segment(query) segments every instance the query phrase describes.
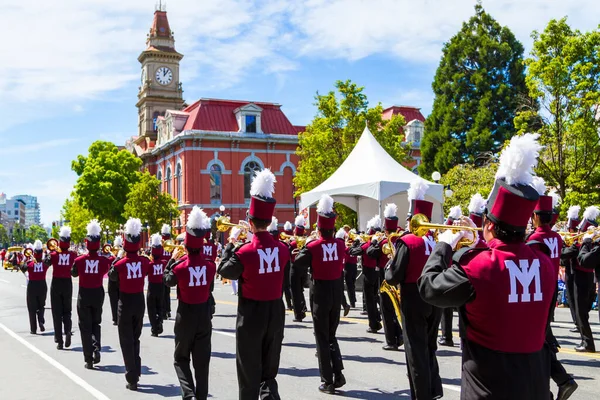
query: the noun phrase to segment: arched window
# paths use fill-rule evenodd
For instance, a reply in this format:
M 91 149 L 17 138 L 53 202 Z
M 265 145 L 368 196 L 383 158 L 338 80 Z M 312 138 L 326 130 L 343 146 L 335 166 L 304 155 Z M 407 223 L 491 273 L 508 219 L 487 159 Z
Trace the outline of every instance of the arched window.
M 244 187 L 245 199 L 250 199 L 250 191 L 251 183 L 254 177 L 255 173 L 261 170 L 260 165 L 254 161 L 250 161 L 244 165 Z
M 163 183 L 162 178 L 162 170 L 159 169 L 156 176 L 160 183 L 158 189 L 159 187 L 159 193 L 162 192 L 162 187 Z
M 167 192 L 168 194 L 172 194 L 171 187 L 171 182 L 172 178 L 171 171 L 171 166 L 167 167 L 165 180 L 166 182 Z
M 177 200 L 180 205 L 182 202 L 182 172 L 181 163 L 177 163 L 176 169 L 175 176 L 177 180 L 176 185 L 176 190 Z
M 210 198 L 211 204 L 221 204 L 221 178 L 222 172 L 221 167 L 217 164 L 212 164 L 210 168 Z

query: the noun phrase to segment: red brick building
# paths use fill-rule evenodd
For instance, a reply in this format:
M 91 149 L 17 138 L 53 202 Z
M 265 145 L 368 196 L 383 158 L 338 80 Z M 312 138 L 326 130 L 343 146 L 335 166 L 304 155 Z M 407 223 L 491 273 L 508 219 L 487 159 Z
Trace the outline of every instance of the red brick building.
M 279 104 L 250 101 L 207 99 L 202 98 L 189 105 L 184 103 L 182 85 L 179 79 L 179 64 L 184 56 L 175 50 L 175 43 L 165 11 L 157 10 L 147 40 L 147 48 L 139 55 L 142 71 L 137 105 L 139 117 L 138 134 L 127 143 L 127 149 L 142 158 L 144 167 L 162 181 L 162 190 L 171 194 L 178 201 L 182 216 L 173 216 L 173 223 L 178 231 L 185 223 L 187 214 L 195 204 L 211 215 L 217 212 L 222 205 L 235 223 L 244 218 L 249 202 L 249 187 L 254 171 L 269 167 L 277 177 L 275 196 L 277 200 L 276 215 L 281 225 L 286 221 L 293 221 L 298 209 L 293 193 L 293 180 L 299 160 L 295 153 L 298 143 L 298 135 L 305 127 L 293 125 L 284 114 Z M 406 128 L 408 140 L 416 143 L 417 147 L 413 152 L 414 161 L 409 167 L 414 168 L 421 162 L 418 149 L 424 118 L 416 107 L 394 107 L 384 110 L 384 119 L 401 112 L 409 122 Z

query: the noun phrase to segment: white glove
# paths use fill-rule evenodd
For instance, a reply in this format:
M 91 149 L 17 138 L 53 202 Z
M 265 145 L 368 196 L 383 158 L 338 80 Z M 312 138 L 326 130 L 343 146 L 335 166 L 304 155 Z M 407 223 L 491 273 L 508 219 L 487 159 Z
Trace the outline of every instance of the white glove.
M 254 234 L 250 231 L 248 231 L 247 234 L 247 239 L 248 241 L 252 241 L 253 235 Z
M 122 249 L 121 248 L 117 254 L 117 258 L 122 258 L 124 254 L 124 250 Z
M 583 236 L 583 240 L 590 239 L 590 240 L 594 237 L 594 233 L 592 232 L 588 232 Z
M 241 232 L 241 229 L 237 227 L 233 227 L 230 232 L 229 238 L 232 239 L 237 240 Z
M 464 231 L 455 232 L 449 231 L 451 230 L 447 230 L 437 236 L 438 242 L 448 243 L 446 244 L 450 245 L 453 250 L 455 249 L 458 243 L 464 236 Z

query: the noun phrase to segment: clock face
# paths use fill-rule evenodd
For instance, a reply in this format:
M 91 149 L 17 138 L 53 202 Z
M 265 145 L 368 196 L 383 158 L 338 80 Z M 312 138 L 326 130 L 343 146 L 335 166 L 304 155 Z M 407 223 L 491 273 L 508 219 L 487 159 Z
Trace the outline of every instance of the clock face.
M 167 67 L 161 67 L 157 69 L 156 74 L 156 81 L 162 85 L 167 85 L 172 82 L 173 76 L 172 71 Z

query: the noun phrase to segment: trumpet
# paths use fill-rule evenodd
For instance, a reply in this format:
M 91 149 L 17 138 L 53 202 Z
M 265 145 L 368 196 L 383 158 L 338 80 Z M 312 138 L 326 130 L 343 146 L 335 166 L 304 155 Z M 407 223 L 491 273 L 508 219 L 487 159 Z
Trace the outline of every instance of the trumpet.
M 107 243 L 102 248 L 102 252 L 105 253 L 111 253 L 115 256 L 117 255 L 120 249 L 113 246 Z
M 361 234 L 350 232 L 348 235 L 348 239 L 353 242 L 357 239 L 358 239 L 362 242 L 368 242 L 372 239 L 373 235 Z
M 308 242 L 313 240 L 318 239 L 318 235 L 317 231 L 313 231 L 309 236 L 305 237 L 296 237 L 296 247 L 292 252 L 292 254 L 297 254 L 300 250 L 304 248 Z
M 226 216 L 220 216 L 216 221 L 216 229 L 220 232 L 226 232 L 230 229 L 236 227 L 241 230 L 241 232 L 237 239 L 244 240 L 247 236 L 247 227 L 241 224 L 234 224 L 230 222 L 230 218 Z
M 54 251 L 60 253 L 61 251 L 58 240 L 54 238 L 50 238 L 46 243 L 46 249 L 47 247 L 48 251 L 52 252 Z
M 464 238 L 457 244 L 457 249 L 466 246 L 470 246 L 474 244 L 478 237 L 477 232 L 482 231 L 482 228 L 475 228 L 462 226 L 438 224 L 430 223 L 428 217 L 422 214 L 416 214 L 410 219 L 409 226 L 409 231 L 416 236 L 423 237 L 431 230 L 436 230 L 436 241 L 437 239 L 437 232 L 445 230 L 450 230 L 454 232 L 459 231 L 468 231 L 473 233 L 473 239 Z
M 171 240 L 167 240 L 162 242 L 163 249 L 169 253 L 173 253 L 174 250 L 177 249 L 181 252 L 186 253 L 186 250 L 184 245 L 175 243 Z
M 284 240 L 284 241 L 288 241 L 297 240 L 298 238 L 297 236 L 293 235 L 289 235 L 285 233 L 281 232 L 283 233 L 280 233 L 280 238 Z
M 24 248 L 23 255 L 27 258 L 33 258 L 33 250 L 30 248 L 26 248 L 25 250 Z

